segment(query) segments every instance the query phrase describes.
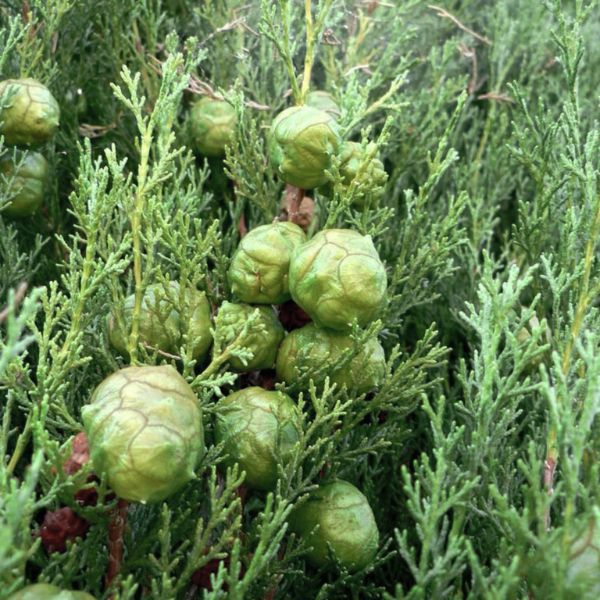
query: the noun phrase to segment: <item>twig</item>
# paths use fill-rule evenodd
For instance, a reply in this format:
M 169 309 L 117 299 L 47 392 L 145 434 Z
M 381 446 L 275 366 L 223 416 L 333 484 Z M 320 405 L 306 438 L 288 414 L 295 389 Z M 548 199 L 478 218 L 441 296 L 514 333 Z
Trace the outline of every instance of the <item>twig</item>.
M 352 67 L 345 72 L 345 76 L 346 76 L 357 70 L 361 70 L 367 74 L 372 76 L 372 72 L 370 69 L 370 64 L 368 63 L 363 63 L 365 64 L 356 65 Z
M 245 236 L 247 232 L 247 227 L 244 214 L 241 214 L 238 223 L 238 230 L 241 238 Z
M 367 5 L 367 11 L 369 15 L 373 15 L 372 14 L 377 8 L 379 4 L 379 0 L 369 0 L 368 4 Z
M 544 486 L 549 497 L 553 496 L 554 491 L 553 484 L 555 471 L 556 467 L 556 460 L 552 456 L 548 456 L 545 461 L 544 466 Z M 550 511 L 546 509 L 544 516 L 544 522 L 546 530 L 550 530 L 551 526 Z
M 285 206 L 288 216 L 288 220 L 293 223 L 298 224 L 298 220 L 300 205 L 304 196 L 304 190 L 291 185 L 287 183 L 285 191 Z
M 128 504 L 127 500 L 118 500 L 117 506 L 114 510 L 112 516 L 108 529 L 108 534 L 109 538 L 108 547 L 109 552 L 108 559 L 108 568 L 105 582 L 107 589 L 111 586 L 120 571 L 124 553 L 124 544 L 123 540 L 126 523 Z
M 216 100 L 225 100 L 225 97 L 214 89 L 210 84 L 200 79 L 194 75 L 190 74 L 186 91 L 196 95 L 204 95 Z M 162 66 L 164 63 L 155 56 L 147 52 L 147 57 L 149 66 L 157 75 L 162 76 Z M 244 106 L 258 110 L 266 111 L 271 110 L 271 106 L 259 103 L 251 100 L 244 101 Z
M 245 106 L 258 110 L 267 111 L 272 109 L 269 105 L 262 104 L 252 101 L 245 101 L 244 104 Z
M 166 352 L 156 347 L 146 343 L 142 343 L 142 346 L 146 349 L 157 353 L 157 354 L 174 360 L 181 361 L 183 360 L 181 356 Z
M 288 185 L 280 206 L 281 210 L 280 214 L 272 222 L 287 221 L 294 223 L 307 231 L 312 221 L 314 212 L 314 200 L 308 196 L 304 196 L 304 190 Z
M 491 46 L 492 42 L 488 38 L 477 33 L 471 29 L 467 27 L 462 23 L 453 15 L 444 9 L 438 6 L 434 5 L 428 5 L 428 8 L 436 12 L 437 16 L 444 18 L 447 18 L 453 22 L 460 29 L 474 37 L 478 40 L 487 45 Z
M 199 46 L 203 46 L 207 44 L 207 42 L 221 33 L 227 32 L 236 29 L 242 29 L 248 32 L 257 37 L 259 37 L 260 34 L 250 27 L 247 23 L 245 17 L 239 17 L 229 22 L 214 31 L 207 37 L 203 41 L 199 43 Z
M 470 59 L 472 64 L 472 71 L 471 78 L 468 85 L 467 90 L 470 96 L 474 93 L 477 88 L 478 76 L 478 71 L 477 58 L 475 50 L 467 47 L 467 46 L 461 43 L 459 46 L 459 50 L 462 55 L 466 58 Z
M 264 600 L 274 600 L 275 597 L 278 590 L 278 585 L 274 584 L 266 593 L 264 597 Z
M 12 310 L 15 310 L 22 301 L 25 295 L 29 285 L 25 282 L 21 282 L 18 287 L 14 295 L 12 306 L 6 306 L 0 313 L 0 323 L 4 322 L 4 321 Z
M 503 93 L 497 92 L 487 92 L 489 93 L 478 95 L 477 98 L 479 100 L 493 100 L 510 103 L 515 103 L 515 100 L 508 95 Z
M 92 139 L 104 136 L 111 130 L 116 128 L 117 123 L 113 123 L 106 125 L 96 125 L 85 123 L 81 123 L 78 129 L 79 136 L 86 137 Z

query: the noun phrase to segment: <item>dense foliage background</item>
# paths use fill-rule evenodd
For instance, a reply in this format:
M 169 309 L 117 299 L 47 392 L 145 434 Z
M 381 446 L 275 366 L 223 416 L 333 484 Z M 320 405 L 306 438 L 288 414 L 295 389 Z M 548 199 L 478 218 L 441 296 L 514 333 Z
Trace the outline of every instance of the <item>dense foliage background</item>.
M 125 363 L 107 346 L 106 315 L 132 290 L 133 232 L 139 231 L 146 284 L 168 276 L 206 289 L 214 307 L 230 297 L 225 275 L 229 258 L 238 241 L 241 214 L 250 228 L 276 217 L 283 188 L 266 159 L 265 132 L 274 115 L 292 102 L 290 72 L 299 77 L 304 68 L 307 27 L 304 3 L 298 1 L 186 0 L 6 0 L 0 4 L 0 78 L 33 77 L 47 84 L 62 108 L 60 131 L 43 151 L 51 165 L 51 191 L 37 216 L 16 221 L 0 215 L 0 320 L 0 598 L 32 581 L 44 580 L 104 597 L 203 598 L 555 598 L 586 597 L 566 576 L 573 544 L 600 515 L 599 431 L 600 393 L 599 237 L 600 231 L 599 2 L 446 0 L 438 7 L 419 0 L 323 0 L 313 3 L 313 28 L 321 24 L 311 86 L 329 91 L 339 100 L 346 139 L 376 139 L 390 179 L 380 207 L 356 213 L 339 194 L 330 202 L 318 196 L 313 227 L 347 226 L 372 235 L 389 274 L 389 304 L 376 328 L 388 358 L 388 375 L 377 393 L 366 398 L 334 389 L 304 394 L 305 432 L 297 458 L 286 470 L 277 494 L 240 496 L 238 474 L 217 472 L 222 449 L 212 446 L 213 407 L 220 394 L 248 384 L 248 377 L 227 373 L 224 365 L 208 372 L 185 356 L 174 362 L 202 400 L 209 451 L 194 481 L 162 505 L 130 505 L 121 573 L 112 590 L 105 590 L 107 530 L 115 502 L 101 484 L 99 504 L 82 508 L 72 497 L 90 472 L 67 476 L 61 468 L 92 390 L 108 374 Z M 286 532 L 286 518 L 293 504 L 322 477 L 340 476 L 356 484 L 370 500 L 382 535 L 381 553 L 368 569 L 352 574 L 338 569 L 317 571 L 303 563 L 301 542 Z M 195 157 L 186 147 L 185 114 L 198 93 L 219 92 L 235 105 L 241 125 L 224 163 Z M 47 554 L 36 534 L 45 511 L 67 505 L 91 523 L 89 533 L 62 553 Z M 216 572 L 216 585 L 203 588 L 191 575 L 203 568 Z M 144 363 L 165 362 L 165 357 L 147 354 Z M 8 200 L 0 184 L 0 205 Z

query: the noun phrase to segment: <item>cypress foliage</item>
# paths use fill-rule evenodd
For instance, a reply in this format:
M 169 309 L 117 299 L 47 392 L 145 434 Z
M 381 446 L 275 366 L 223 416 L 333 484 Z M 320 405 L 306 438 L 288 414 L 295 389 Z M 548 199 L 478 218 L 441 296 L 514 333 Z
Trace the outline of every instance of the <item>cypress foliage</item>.
M 6 0 L 0 4 L 0 80 L 34 78 L 48 87 L 60 107 L 60 127 L 52 139 L 36 149 L 48 160 L 49 176 L 42 208 L 29 218 L 5 215 L 15 183 L 0 174 L 0 598 L 7 598 L 29 583 L 43 582 L 112 599 L 241 598 L 597 598 L 600 574 L 600 265 L 599 1 L 448 0 L 438 7 L 421 0 L 343 0 L 248 2 L 241 0 Z M 232 296 L 226 271 L 243 232 L 281 217 L 286 190 L 269 157 L 267 130 L 277 114 L 303 99 L 309 90 L 327 90 L 340 107 L 339 134 L 381 158 L 388 180 L 357 176 L 348 186 L 339 157 L 331 160 L 328 189 L 314 191 L 308 236 L 326 228 L 350 228 L 371 237 L 388 274 L 387 302 L 377 321 L 349 333 L 354 343 L 329 364 L 301 374 L 300 383 L 280 387 L 297 403 L 302 427 L 292 454 L 278 464 L 279 481 L 274 492 L 248 491 L 238 468 L 225 468 L 225 445 L 215 443 L 215 408 L 220 397 L 252 385 L 268 386 L 271 373 L 237 373 L 227 367 L 230 357 L 247 364 L 252 357 L 243 340 L 258 324 L 259 313 L 250 316 L 237 337 L 218 338 L 211 356 L 197 362 L 183 298 L 177 307 L 183 328 L 177 354 L 138 343 L 139 319 L 135 309 L 126 359 L 109 346 L 108 316 L 150 285 L 193 287 L 205 293 L 214 311 Z M 81 410 L 104 377 L 129 364 L 173 364 L 191 386 L 202 408 L 207 449 L 192 481 L 161 504 L 121 503 L 73 442 L 82 430 Z M 350 481 L 367 497 L 379 529 L 379 550 L 369 565 L 353 571 L 338 562 L 318 568 L 306 560 L 307 542 L 288 530 L 289 515 L 320 483 L 334 478 Z M 237 125 L 223 158 L 196 155 L 187 117 L 194 102 L 206 96 L 224 99 L 235 111 Z M 345 369 L 375 334 L 386 352 L 386 370 L 377 391 L 365 394 L 329 383 L 326 370 Z M 79 529 L 62 551 L 50 551 L 41 527 L 52 513 L 66 508 Z M 577 575 L 577 560 L 585 553 L 597 579 Z M 15 152 L 0 137 L 0 160 Z M 0 93 L 0 111 L 11 103 L 10 91 Z

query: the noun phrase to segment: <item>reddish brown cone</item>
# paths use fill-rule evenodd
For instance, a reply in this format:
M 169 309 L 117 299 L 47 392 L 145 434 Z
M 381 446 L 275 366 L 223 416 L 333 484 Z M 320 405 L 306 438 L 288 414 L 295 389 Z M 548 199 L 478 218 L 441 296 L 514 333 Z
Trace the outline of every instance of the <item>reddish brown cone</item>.
M 71 454 L 63 466 L 63 469 L 66 474 L 71 475 L 80 470 L 82 466 L 86 464 L 89 460 L 89 449 L 87 437 L 85 432 L 81 432 L 73 438 L 72 445 L 72 450 Z
M 64 552 L 66 549 L 66 544 L 68 540 L 73 540 L 78 537 L 84 537 L 90 527 L 88 521 L 74 513 L 70 507 L 64 507 L 55 511 L 49 511 L 45 514 L 43 522 L 39 532 L 42 542 L 42 544 L 48 553 L 57 552 Z
M 290 300 L 279 306 L 279 320 L 287 331 L 298 329 L 311 322 L 311 319 L 307 313 L 291 300 Z
M 210 561 L 202 567 L 194 572 L 191 578 L 192 583 L 199 588 L 211 591 L 213 590 L 211 580 L 211 575 L 217 573 L 221 562 L 224 562 L 225 569 L 229 569 L 230 561 L 229 557 L 225 557 L 224 559 L 214 559 Z M 225 583 L 223 586 L 223 591 L 227 591 L 229 586 Z M 242 566 L 242 573 L 244 570 Z
M 63 466 L 63 470 L 67 475 L 72 475 L 79 471 L 89 460 L 89 449 L 88 440 L 85 432 L 81 432 L 73 438 L 71 448 L 71 453 Z M 76 501 L 83 506 L 91 506 L 97 504 L 98 494 L 95 487 L 90 488 L 83 488 L 76 492 L 74 496 Z M 93 475 L 89 475 L 86 480 L 87 483 L 95 482 L 99 481 L 97 477 Z

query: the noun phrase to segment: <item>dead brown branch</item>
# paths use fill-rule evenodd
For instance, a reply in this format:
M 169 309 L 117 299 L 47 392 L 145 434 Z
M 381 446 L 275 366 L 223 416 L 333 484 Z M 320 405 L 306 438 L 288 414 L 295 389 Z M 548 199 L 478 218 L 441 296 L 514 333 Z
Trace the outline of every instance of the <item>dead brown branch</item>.
M 434 5 L 428 5 L 428 8 L 436 12 L 437 16 L 451 20 L 458 28 L 472 36 L 483 43 L 491 46 L 492 42 L 488 38 L 477 33 L 471 29 L 466 26 L 461 22 L 453 15 L 444 9 L 438 6 Z
M 22 301 L 25 295 L 29 285 L 25 282 L 21 282 L 18 287 L 15 293 L 14 298 L 13 305 L 13 309 L 16 309 Z M 7 306 L 0 312 L 0 323 L 4 322 L 8 315 L 11 310 L 11 307 Z
M 248 230 L 246 225 L 245 216 L 242 214 L 239 219 L 238 224 L 238 230 L 240 237 L 241 238 L 242 238 L 246 235 Z
M 372 71 L 370 70 L 370 66 L 369 62 L 364 64 L 357 65 L 353 67 L 352 67 L 345 72 L 346 76 L 357 70 L 361 70 L 368 75 L 372 75 Z
M 322 43 L 326 45 L 335 46 L 340 46 L 341 42 L 330 27 L 324 30 L 322 37 Z
M 478 70 L 476 50 L 472 49 L 461 43 L 459 46 L 459 50 L 462 55 L 470 60 L 472 65 L 471 70 L 471 77 L 467 89 L 468 93 L 471 95 L 474 93 L 478 86 Z
M 478 95 L 476 99 L 483 100 L 490 100 L 509 103 L 513 103 L 516 101 L 508 95 L 503 93 L 497 92 L 487 92 L 489 93 Z
M 556 462 L 553 458 L 549 457 L 545 460 L 544 469 L 544 474 L 543 476 L 544 484 L 547 494 L 551 497 L 555 491 L 553 485 L 556 466 Z M 544 519 L 546 531 L 551 529 L 551 520 L 550 509 L 548 506 L 545 510 Z
M 211 98 L 218 100 L 225 100 L 224 96 L 215 90 L 209 83 L 202 80 L 194 75 L 190 75 L 188 85 L 186 90 L 191 93 L 197 95 L 209 96 Z M 163 62 L 159 60 L 156 56 L 149 54 L 147 56 L 150 67 L 160 76 L 162 76 L 162 68 Z M 271 109 L 270 105 L 266 105 L 250 100 L 244 102 L 244 105 L 252 109 L 266 111 Z
M 116 128 L 117 124 L 113 123 L 106 125 L 96 125 L 85 123 L 81 123 L 78 130 L 80 136 L 85 137 L 92 139 L 104 136 L 112 129 Z

